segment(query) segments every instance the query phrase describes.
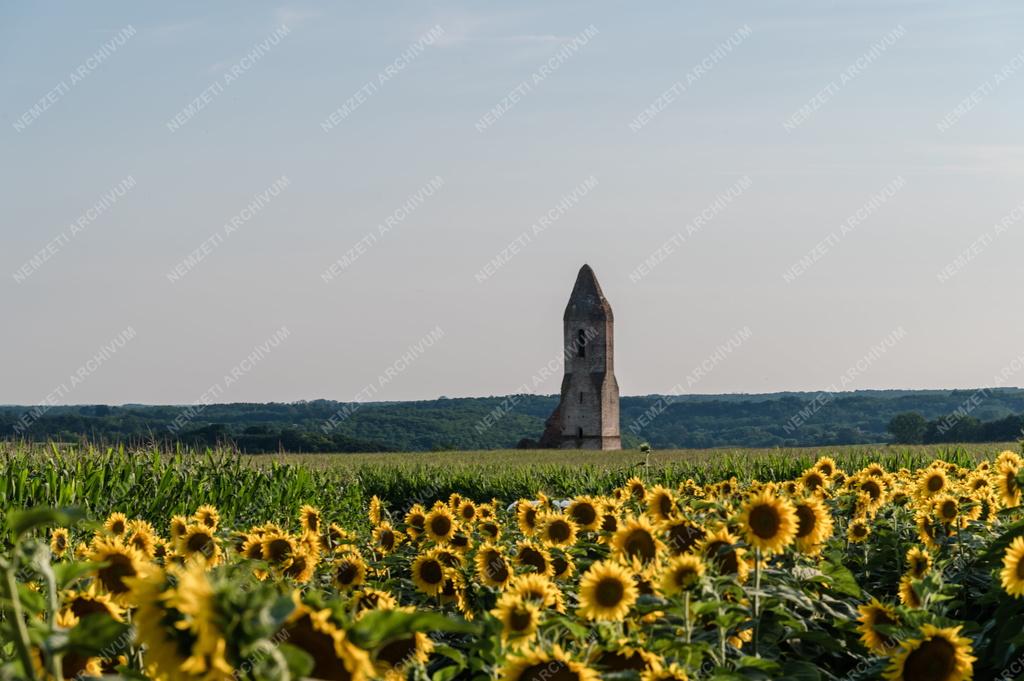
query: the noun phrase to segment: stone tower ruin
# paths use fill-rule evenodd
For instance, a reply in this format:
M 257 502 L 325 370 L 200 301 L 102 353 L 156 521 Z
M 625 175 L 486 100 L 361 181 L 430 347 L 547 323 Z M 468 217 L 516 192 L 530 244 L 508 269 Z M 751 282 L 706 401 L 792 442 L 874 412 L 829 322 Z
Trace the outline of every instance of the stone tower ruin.
M 619 411 L 619 389 L 614 373 L 614 357 L 613 314 L 592 269 L 586 263 L 579 271 L 563 317 L 564 374 L 559 405 L 548 419 L 539 445 L 546 448 L 573 448 L 607 450 L 621 450 Z

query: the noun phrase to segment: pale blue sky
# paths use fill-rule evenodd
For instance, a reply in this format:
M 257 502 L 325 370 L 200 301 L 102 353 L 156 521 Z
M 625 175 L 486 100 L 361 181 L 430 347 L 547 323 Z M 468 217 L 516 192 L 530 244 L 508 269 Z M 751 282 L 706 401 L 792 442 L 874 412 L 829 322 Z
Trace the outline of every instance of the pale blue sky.
M 504 394 L 529 383 L 559 352 L 562 310 L 580 264 L 592 264 L 617 315 L 617 376 L 624 395 L 669 392 L 746 326 L 751 336 L 689 387 L 692 393 L 827 389 L 899 327 L 903 339 L 856 371 L 849 388 L 985 386 L 1024 352 L 1019 286 L 1024 218 L 994 227 L 1024 202 L 1024 5 L 990 0 L 978 2 L 326 3 L 5 3 L 0 12 L 0 188 L 0 303 L 6 336 L 0 361 L 0 403 L 39 403 L 129 326 L 136 337 L 89 368 L 61 403 L 192 403 L 234 370 L 237 377 L 216 401 L 350 400 L 371 383 L 377 400 Z M 645 276 L 630 278 L 642 263 L 744 177 L 750 184 Z M 520 237 L 589 177 L 597 183 L 527 243 Z M 70 239 L 60 236 L 126 177 L 134 184 Z M 688 85 L 637 131 L 629 123 L 679 81 Z M 327 131 L 320 125 L 370 81 L 376 85 L 353 112 Z M 488 128 L 475 125 L 526 80 L 525 93 Z M 518 238 L 520 251 L 482 282 L 475 275 Z M 444 335 L 400 368 L 402 354 L 439 326 Z M 213 95 L 172 133 L 168 124 L 205 91 Z M 288 337 L 252 363 L 244 360 L 284 326 Z M 790 130 L 784 123 L 821 92 L 818 110 Z M 208 253 L 176 279 L 170 273 L 205 242 Z M 242 220 L 247 204 L 284 177 L 285 184 Z M 125 29 L 131 34 L 98 62 L 88 59 Z M 900 187 L 866 215 L 863 206 L 895 180 Z M 325 281 L 321 274 L 351 251 L 359 257 Z M 384 234 L 377 229 L 409 200 L 415 205 Z M 790 282 L 782 275 L 814 252 L 816 260 Z M 831 238 L 858 209 L 867 216 L 839 238 Z M 538 392 L 557 393 L 558 376 L 539 381 Z M 747 35 L 726 51 L 715 49 L 746 26 Z M 975 92 L 970 110 L 945 118 Z M 385 71 L 405 52 L 411 56 L 399 71 Z M 1003 385 L 1024 385 L 1024 372 L 1013 373 Z M 441 182 L 429 197 L 420 190 L 435 177 Z

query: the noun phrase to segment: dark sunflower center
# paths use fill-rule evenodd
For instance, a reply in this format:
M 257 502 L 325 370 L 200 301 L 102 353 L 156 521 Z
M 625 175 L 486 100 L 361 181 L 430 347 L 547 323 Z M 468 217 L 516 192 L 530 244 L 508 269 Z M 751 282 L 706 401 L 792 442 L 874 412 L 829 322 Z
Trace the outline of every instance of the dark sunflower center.
M 872 500 L 877 500 L 881 495 L 881 489 L 879 485 L 873 481 L 866 481 L 862 486 L 862 490 L 868 493 L 868 494 Z
M 595 587 L 595 601 L 601 606 L 605 608 L 610 608 L 618 606 L 622 601 L 625 591 L 625 587 L 620 579 L 613 577 L 607 577 L 600 580 Z
M 668 533 L 669 543 L 675 553 L 680 554 L 684 553 L 690 550 L 705 534 L 700 528 L 684 523 L 680 523 L 670 527 Z
M 282 538 L 270 540 L 267 546 L 267 559 L 273 562 L 281 562 L 291 555 L 292 551 L 291 543 Z
M 944 485 L 944 480 L 942 476 L 938 475 L 934 475 L 929 477 L 927 481 L 927 489 L 932 492 L 936 492 L 942 489 Z
M 67 543 L 66 538 L 62 535 L 57 535 L 55 543 L 57 550 L 62 552 L 66 549 Z
M 530 547 L 524 547 L 519 554 L 519 560 L 524 565 L 534 567 L 540 573 L 545 573 L 547 570 L 547 562 L 544 556 L 538 551 Z
M 639 556 L 644 562 L 648 562 L 656 557 L 656 547 L 655 540 L 647 530 L 641 528 L 632 531 L 628 534 L 624 543 L 625 552 L 630 556 Z
M 444 577 L 442 565 L 437 560 L 430 560 L 423 563 L 420 567 L 420 577 L 425 583 L 433 585 L 440 584 Z
M 817 474 L 813 474 L 808 476 L 805 480 L 805 487 L 811 490 L 815 490 L 823 485 L 823 481 L 821 477 Z
M 193 534 L 188 540 L 186 545 L 189 552 L 194 553 L 199 553 L 208 557 L 213 554 L 213 543 L 212 538 L 204 534 Z
M 774 507 L 767 505 L 758 505 L 751 509 L 748 522 L 753 533 L 761 539 L 770 539 L 775 537 L 779 532 L 781 521 L 779 514 Z
M 689 566 L 683 566 L 676 570 L 673 576 L 674 582 L 676 585 L 681 587 L 686 586 L 694 580 L 696 576 L 695 570 Z
M 723 541 L 716 541 L 709 544 L 706 549 L 707 555 L 713 559 L 720 572 L 727 574 L 732 574 L 737 573 L 739 568 L 738 557 L 735 550 L 722 550 L 727 548 L 729 544 Z
M 572 508 L 570 515 L 578 524 L 585 526 L 591 525 L 597 518 L 597 511 L 591 504 L 585 503 L 579 503 Z
M 537 514 L 535 509 L 529 508 L 524 514 L 524 520 L 527 527 L 531 528 L 535 527 Z
M 552 560 L 552 565 L 555 575 L 558 576 L 568 571 L 569 567 L 568 561 L 564 557 L 556 556 Z
M 317 532 L 319 527 L 319 517 L 315 514 L 309 514 L 307 517 L 307 525 L 309 530 L 313 532 Z
M 956 669 L 956 650 L 950 642 L 943 638 L 936 637 L 924 642 L 921 646 L 908 655 L 903 666 L 903 678 L 916 681 L 946 681 L 952 678 Z
M 811 534 L 814 530 L 816 526 L 816 516 L 813 510 L 809 506 L 803 505 L 799 505 L 796 509 L 798 522 L 797 535 L 798 538 L 803 538 Z
M 951 519 L 956 517 L 957 513 L 957 505 L 955 501 L 951 500 L 946 500 L 941 507 L 941 512 L 944 518 Z
M 1018 579 L 1024 580 L 1024 556 L 1018 559 L 1016 567 L 1016 574 Z
M 380 535 L 380 544 L 383 549 L 390 551 L 394 547 L 395 537 L 393 533 L 389 530 L 383 530 Z
M 439 515 L 431 519 L 430 526 L 432 533 L 438 536 L 446 536 L 450 531 L 452 527 L 451 521 L 447 516 Z
M 396 667 L 412 659 L 417 650 L 415 636 L 412 636 L 392 641 L 379 648 L 376 657 L 377 660 L 385 663 L 392 667 Z
M 327 634 L 319 631 L 314 628 L 308 616 L 305 616 L 287 628 L 288 642 L 310 655 L 314 661 L 314 667 L 309 676 L 330 681 L 347 681 L 351 678 L 344 665 L 335 653 L 334 640 Z
M 358 576 L 359 572 L 358 568 L 354 563 L 346 561 L 340 564 L 336 570 L 336 578 L 339 584 L 350 585 Z
M 607 532 L 613 532 L 617 530 L 618 524 L 617 519 L 613 514 L 607 514 L 603 516 L 601 529 Z
M 101 568 L 98 573 L 99 579 L 105 588 L 113 593 L 123 593 L 128 591 L 128 587 L 123 580 L 126 577 L 131 577 L 136 575 L 136 571 L 130 557 L 119 554 L 115 554 L 106 557 L 104 561 L 109 563 L 108 567 Z
M 509 578 L 509 573 L 507 565 L 501 555 L 496 552 L 491 552 L 486 554 L 485 567 L 485 572 L 488 578 L 495 582 L 502 583 Z
M 571 535 L 571 528 L 564 520 L 555 520 L 549 525 L 548 532 L 549 539 L 556 543 L 563 543 L 568 541 Z
M 516 632 L 528 631 L 533 621 L 532 613 L 529 610 L 523 609 L 517 609 L 510 612 L 509 619 L 508 618 L 509 630 Z
M 575 672 L 564 662 L 560 660 L 553 660 L 548 662 L 540 663 L 526 667 L 518 676 L 515 681 L 579 681 L 580 676 Z
M 81 618 L 85 617 L 89 615 L 98 613 L 109 614 L 110 610 L 106 605 L 99 601 L 83 598 L 76 598 L 71 604 L 70 608 L 72 612 L 76 617 Z
M 120 535 L 124 533 L 126 529 L 126 524 L 122 521 L 118 520 L 111 524 L 111 532 L 116 535 Z
M 667 495 L 661 495 L 657 501 L 657 505 L 659 512 L 663 517 L 670 515 L 673 509 L 672 499 Z

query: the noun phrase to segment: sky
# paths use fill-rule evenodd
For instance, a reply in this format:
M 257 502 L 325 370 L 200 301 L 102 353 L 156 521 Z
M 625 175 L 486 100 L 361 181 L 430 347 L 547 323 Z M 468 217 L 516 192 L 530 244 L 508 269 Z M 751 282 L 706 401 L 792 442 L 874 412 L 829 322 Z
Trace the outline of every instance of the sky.
M 966 388 L 1024 384 L 1024 317 L 1020 313 L 1020 256 L 1024 247 L 1024 7 L 1016 1 L 941 2 L 451 2 L 5 3 L 0 11 L 0 305 L 5 333 L 0 362 L 0 404 L 112 404 L 375 399 L 399 400 L 559 391 L 562 315 L 579 266 L 591 264 L 616 314 L 616 374 L 623 395 L 882 388 Z

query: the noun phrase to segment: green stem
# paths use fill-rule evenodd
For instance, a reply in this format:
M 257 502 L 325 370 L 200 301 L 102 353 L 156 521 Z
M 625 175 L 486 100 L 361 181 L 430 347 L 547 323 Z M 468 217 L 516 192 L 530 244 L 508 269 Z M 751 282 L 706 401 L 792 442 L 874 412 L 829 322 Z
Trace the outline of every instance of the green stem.
M 761 574 L 761 550 L 755 547 L 754 586 L 754 608 L 753 649 L 754 657 L 759 657 L 759 652 L 760 610 Z
M 32 661 L 30 649 L 31 645 L 17 588 L 16 571 L 17 564 L 15 563 L 8 567 L 5 573 L 7 588 L 11 602 L 12 616 L 17 633 L 14 643 L 19 655 L 26 677 L 32 681 L 36 679 L 34 667 Z
M 691 644 L 692 625 L 690 619 L 690 594 L 688 590 L 684 594 L 684 609 L 685 631 L 685 640 L 687 644 Z

